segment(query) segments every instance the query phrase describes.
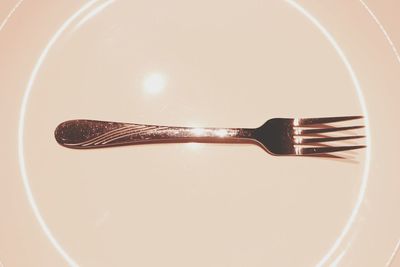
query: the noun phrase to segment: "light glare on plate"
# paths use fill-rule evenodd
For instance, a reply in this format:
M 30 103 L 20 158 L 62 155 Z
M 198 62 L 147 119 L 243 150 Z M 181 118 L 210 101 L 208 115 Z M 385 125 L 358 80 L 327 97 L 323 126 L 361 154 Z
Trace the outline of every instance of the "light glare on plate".
M 185 145 L 189 148 L 193 150 L 197 150 L 196 151 L 200 149 L 204 144 L 200 143 L 190 142 L 192 143 L 186 143 Z
M 153 94 L 153 95 L 161 92 L 165 89 L 167 80 L 165 75 L 161 73 L 151 73 L 146 76 L 145 77 L 143 83 L 143 89 L 146 93 Z

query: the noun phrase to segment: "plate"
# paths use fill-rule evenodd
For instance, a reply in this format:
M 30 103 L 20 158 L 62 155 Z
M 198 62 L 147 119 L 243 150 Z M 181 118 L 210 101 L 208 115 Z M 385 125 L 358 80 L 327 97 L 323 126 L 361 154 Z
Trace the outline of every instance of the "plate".
M 385 35 L 361 1 L 339 5 L 291 1 L 259 2 L 203 1 L 198 3 L 182 1 L 93 1 L 68 3 L 22 2 L 0 32 L 1 42 L 2 116 L 6 138 L 2 160 L 5 164 L 1 201 L 5 219 L 1 224 L 0 259 L 4 266 L 213 266 L 383 266 L 390 263 L 399 237 L 399 216 L 395 213 L 399 199 L 395 150 L 400 146 L 393 141 L 400 129 L 393 123 L 398 110 L 395 100 L 399 62 Z M 272 117 L 310 117 L 356 115 L 364 115 L 367 149 L 348 154 L 350 160 L 270 156 L 258 147 L 249 145 L 163 144 L 93 150 L 69 150 L 58 145 L 54 139 L 54 129 L 62 121 L 79 118 L 167 125 L 207 127 L 257 127 Z

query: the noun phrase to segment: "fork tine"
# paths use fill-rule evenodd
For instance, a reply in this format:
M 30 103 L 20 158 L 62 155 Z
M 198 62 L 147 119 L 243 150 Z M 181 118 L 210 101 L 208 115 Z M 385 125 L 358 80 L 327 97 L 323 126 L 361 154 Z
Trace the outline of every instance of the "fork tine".
M 306 155 L 323 154 L 335 152 L 345 151 L 364 148 L 367 146 L 361 145 L 359 146 L 350 146 L 330 147 L 314 147 L 300 148 L 296 148 L 296 154 L 299 155 Z
M 346 140 L 363 138 L 366 136 L 359 136 L 355 135 L 357 136 L 350 136 L 332 137 L 313 138 L 295 138 L 296 145 L 297 144 L 303 144 L 318 143 L 335 141 L 339 141 Z
M 298 130 L 298 132 L 300 135 L 307 134 L 315 134 L 333 132 L 340 131 L 344 131 L 358 129 L 366 127 L 364 126 L 350 126 L 346 127 L 335 127 L 327 128 L 309 129 L 304 129 Z
M 363 118 L 363 116 L 346 116 L 344 117 L 334 117 L 314 118 L 309 118 L 299 119 L 295 121 L 298 122 L 294 124 L 298 124 L 294 126 L 300 126 L 316 124 L 323 124 L 337 122 L 352 120 L 359 119 Z

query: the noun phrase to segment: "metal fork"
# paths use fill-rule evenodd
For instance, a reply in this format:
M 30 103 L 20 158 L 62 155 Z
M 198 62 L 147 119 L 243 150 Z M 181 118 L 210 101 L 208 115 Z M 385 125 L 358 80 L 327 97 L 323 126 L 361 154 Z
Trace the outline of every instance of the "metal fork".
M 293 119 L 289 118 L 277 118 L 271 119 L 258 128 L 209 128 L 187 127 L 176 127 L 102 121 L 88 120 L 72 120 L 61 123 L 55 130 L 55 138 L 60 145 L 70 148 L 83 149 L 129 145 L 157 143 L 182 143 L 189 142 L 212 143 L 246 143 L 257 144 L 272 155 L 313 156 L 326 156 L 330 153 L 364 148 L 366 145 L 336 146 L 327 145 L 324 143 L 353 139 L 364 138 L 364 135 L 328 136 L 324 134 L 335 132 L 359 129 L 365 127 L 361 125 L 336 127 L 329 124 L 345 121 L 361 119 L 363 116 L 348 116 L 346 117 L 306 118 Z

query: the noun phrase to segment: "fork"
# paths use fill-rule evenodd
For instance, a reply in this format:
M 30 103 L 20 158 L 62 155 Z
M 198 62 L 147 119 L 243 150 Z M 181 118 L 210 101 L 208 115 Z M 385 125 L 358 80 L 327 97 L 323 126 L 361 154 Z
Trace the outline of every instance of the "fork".
M 329 154 L 331 153 L 364 148 L 366 145 L 357 145 L 337 146 L 327 145 L 326 142 L 331 142 L 362 138 L 365 135 L 328 136 L 325 134 L 363 128 L 363 125 L 337 127 L 329 124 L 345 121 L 360 119 L 364 116 L 348 116 L 344 117 L 304 118 L 272 118 L 258 128 L 210 128 L 188 127 L 177 127 L 139 124 L 88 120 L 70 120 L 59 124 L 55 130 L 55 139 L 61 145 L 68 148 L 83 149 L 130 145 L 157 143 L 184 143 L 188 142 L 211 143 L 242 143 L 255 144 L 261 147 L 269 153 L 276 156 L 288 155 L 293 156 L 326 156 L 339 157 Z

